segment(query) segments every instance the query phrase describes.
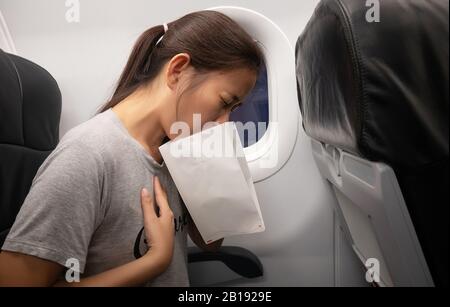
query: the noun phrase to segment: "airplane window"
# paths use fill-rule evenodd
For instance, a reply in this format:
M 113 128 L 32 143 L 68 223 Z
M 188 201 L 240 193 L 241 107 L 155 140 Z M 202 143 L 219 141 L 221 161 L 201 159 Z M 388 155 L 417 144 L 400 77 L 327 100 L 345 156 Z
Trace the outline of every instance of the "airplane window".
M 235 122 L 243 145 L 245 148 L 256 144 L 264 135 L 268 127 L 269 121 L 268 86 L 267 70 L 264 64 L 254 89 L 247 97 L 243 105 L 231 113 L 230 120 Z

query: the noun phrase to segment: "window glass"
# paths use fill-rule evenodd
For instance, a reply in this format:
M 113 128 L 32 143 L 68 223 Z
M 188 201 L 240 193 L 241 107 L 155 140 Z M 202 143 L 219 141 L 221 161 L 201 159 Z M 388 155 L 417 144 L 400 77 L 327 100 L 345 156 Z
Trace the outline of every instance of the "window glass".
M 247 97 L 243 105 L 231 113 L 230 120 L 235 122 L 243 145 L 245 147 L 251 146 L 258 142 L 264 135 L 268 127 L 269 121 L 268 87 L 267 69 L 264 64 L 254 89 Z

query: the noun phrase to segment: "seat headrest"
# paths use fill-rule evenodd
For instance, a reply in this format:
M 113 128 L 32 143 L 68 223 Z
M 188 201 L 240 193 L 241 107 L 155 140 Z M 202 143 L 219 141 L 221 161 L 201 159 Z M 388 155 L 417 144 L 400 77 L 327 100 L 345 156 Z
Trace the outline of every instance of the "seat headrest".
M 0 144 L 4 144 L 21 146 L 43 151 L 52 150 L 56 147 L 59 139 L 59 123 L 61 111 L 61 94 L 58 85 L 52 76 L 45 70 L 41 67 L 23 58 L 10 54 L 6 53 L 0 49 Z
M 312 18 L 298 41 L 296 48 L 298 87 L 304 127 L 308 135 L 317 140 L 335 146 L 373 161 L 384 162 L 396 168 L 406 169 L 423 166 L 448 157 L 449 129 L 448 125 L 449 109 L 449 0 L 411 0 L 379 1 L 379 22 L 370 22 L 365 18 L 378 8 L 366 6 L 366 1 L 356 0 L 323 0 L 316 9 Z

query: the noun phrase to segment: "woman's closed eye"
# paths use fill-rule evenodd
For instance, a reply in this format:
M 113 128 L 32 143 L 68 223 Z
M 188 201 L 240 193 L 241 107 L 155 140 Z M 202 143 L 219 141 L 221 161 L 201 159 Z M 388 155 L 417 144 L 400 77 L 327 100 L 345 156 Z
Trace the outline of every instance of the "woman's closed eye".
M 237 109 L 243 104 L 239 102 L 240 103 L 235 103 L 234 101 L 232 102 L 228 102 L 224 99 L 221 99 L 222 105 L 223 103 L 224 108 L 230 108 L 231 110 L 231 112 L 233 112 Z
M 225 99 L 221 99 L 221 102 L 224 108 L 228 108 L 230 106 L 230 102 L 229 104 Z

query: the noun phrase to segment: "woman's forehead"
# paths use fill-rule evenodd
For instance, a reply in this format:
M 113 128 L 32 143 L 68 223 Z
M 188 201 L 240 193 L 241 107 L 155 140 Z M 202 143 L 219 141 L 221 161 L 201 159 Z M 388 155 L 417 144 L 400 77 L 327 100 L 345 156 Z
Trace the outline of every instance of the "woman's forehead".
M 234 69 L 217 74 L 211 81 L 214 81 L 216 87 L 219 91 L 224 92 L 232 99 L 237 98 L 241 99 L 244 96 L 254 87 L 257 77 L 256 73 L 252 70 L 248 69 Z

